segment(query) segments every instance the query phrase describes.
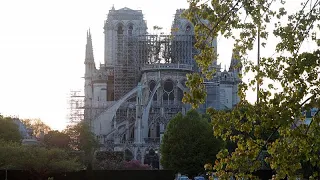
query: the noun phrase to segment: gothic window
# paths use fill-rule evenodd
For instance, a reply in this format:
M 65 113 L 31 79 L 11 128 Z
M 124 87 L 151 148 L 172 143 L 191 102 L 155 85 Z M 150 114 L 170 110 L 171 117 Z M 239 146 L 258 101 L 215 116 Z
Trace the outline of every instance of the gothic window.
M 156 85 L 155 81 L 153 80 L 151 80 L 149 84 L 150 93 L 151 92 L 152 92 Z
M 164 86 L 164 90 L 167 92 L 171 92 L 173 89 L 173 81 L 169 79 L 165 81 Z
M 122 25 L 119 25 L 117 30 L 117 34 L 120 35 L 124 34 L 123 33 L 123 29 Z
M 133 26 L 131 24 L 128 29 L 128 35 L 131 36 L 132 36 L 133 28 Z
M 130 136 L 130 139 L 134 139 L 134 129 L 132 128 Z
M 186 27 L 186 32 L 190 32 L 191 28 L 190 24 L 189 26 L 188 24 Z
M 164 82 L 163 93 L 163 99 L 164 103 L 165 103 L 169 104 L 171 100 L 172 102 L 174 99 L 174 82 L 171 80 L 169 79 Z
M 151 138 L 159 138 L 160 136 L 160 123 L 157 123 L 153 122 L 149 127 L 148 137 Z

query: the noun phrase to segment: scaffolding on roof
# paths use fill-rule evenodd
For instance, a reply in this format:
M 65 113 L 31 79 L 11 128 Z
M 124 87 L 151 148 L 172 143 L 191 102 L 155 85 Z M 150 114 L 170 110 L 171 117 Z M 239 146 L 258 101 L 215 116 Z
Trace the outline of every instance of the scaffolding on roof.
M 109 80 L 111 80 L 108 84 L 108 94 L 113 94 L 113 98 L 108 98 L 108 100 L 118 100 L 134 88 L 140 79 L 142 69 L 146 66 L 150 67 L 151 64 L 181 64 L 179 68 L 185 69 L 184 65 L 194 66 L 193 56 L 197 53 L 193 47 L 195 40 L 193 35 L 144 35 L 140 35 L 136 36 L 132 35 L 125 35 L 120 33 L 117 36 L 115 47 L 116 55 L 115 63 L 112 69 L 112 76 L 109 76 Z M 192 70 L 193 68 L 187 67 Z

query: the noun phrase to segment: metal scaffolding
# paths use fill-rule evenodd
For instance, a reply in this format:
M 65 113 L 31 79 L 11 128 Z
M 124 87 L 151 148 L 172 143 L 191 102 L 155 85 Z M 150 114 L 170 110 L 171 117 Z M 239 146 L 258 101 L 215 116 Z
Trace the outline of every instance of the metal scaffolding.
M 116 63 L 114 67 L 113 75 L 114 79 L 113 83 L 114 87 L 114 100 L 118 100 L 136 86 L 138 79 L 137 72 L 138 74 L 138 64 L 136 60 L 136 42 L 135 37 L 123 35 L 118 35 L 117 41 L 116 52 Z
M 69 106 L 69 110 L 70 112 L 68 118 L 70 123 L 72 124 L 77 123 L 83 120 L 84 118 L 84 97 L 82 91 L 78 90 L 71 90 L 69 96 L 69 101 L 68 99 Z
M 193 64 L 193 57 L 197 51 L 193 47 L 195 40 L 193 35 L 142 35 L 137 38 L 138 41 L 137 44 L 137 53 L 136 54 L 141 66 L 142 65 L 151 64 L 170 64 L 174 63 L 187 64 Z
M 115 64 L 113 67 L 112 76 L 109 76 L 108 89 L 108 94 L 113 93 L 113 98 L 108 98 L 108 100 L 118 100 L 135 87 L 140 79 L 141 71 L 145 66 L 149 66 L 152 64 L 178 64 L 193 65 L 194 63 L 193 57 L 196 52 L 193 46 L 195 40 L 193 35 L 141 35 L 137 36 L 125 35 L 121 34 L 117 34 L 116 49 L 116 57 Z M 183 65 L 178 67 L 183 68 Z

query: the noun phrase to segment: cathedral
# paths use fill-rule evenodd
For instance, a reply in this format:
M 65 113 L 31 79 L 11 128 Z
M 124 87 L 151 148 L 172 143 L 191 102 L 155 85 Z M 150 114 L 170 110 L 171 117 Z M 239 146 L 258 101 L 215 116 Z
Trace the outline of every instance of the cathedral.
M 193 57 L 200 52 L 194 48 L 195 41 L 193 25 L 186 19 L 181 17 L 182 9 L 177 10 L 172 23 L 172 32 L 167 35 L 163 34 L 150 34 L 147 30 L 147 25 L 141 10 L 133 10 L 125 7 L 117 10 L 112 7 L 104 24 L 105 43 L 104 54 L 104 63 L 96 67 L 93 52 L 91 33 L 87 31 L 87 39 L 85 60 L 84 111 L 84 120 L 89 123 L 101 145 L 100 150 L 105 151 L 123 151 L 127 160 L 135 159 L 150 165 L 155 168 L 159 168 L 159 148 L 162 136 L 170 119 L 179 112 L 184 113 L 190 109 L 190 105 L 182 103 L 183 93 L 189 91 L 185 84 L 187 74 L 199 71 Z M 218 109 L 230 109 L 239 102 L 238 92 L 239 74 L 242 70 L 236 67 L 237 59 L 231 58 L 230 69 L 221 71 L 220 64 L 213 63 L 211 68 L 216 68 L 217 72 L 212 80 L 205 82 L 207 93 L 206 102 L 200 106 L 199 111 L 204 112 L 206 108 L 211 107 Z M 217 49 L 217 42 L 215 38 L 212 45 Z

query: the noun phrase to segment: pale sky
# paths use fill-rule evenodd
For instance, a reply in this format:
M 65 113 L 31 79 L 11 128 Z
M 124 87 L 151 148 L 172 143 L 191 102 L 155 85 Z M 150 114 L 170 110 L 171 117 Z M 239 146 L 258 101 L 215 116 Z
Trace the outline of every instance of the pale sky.
M 68 120 L 67 116 L 69 112 L 68 107 L 68 93 L 72 90 L 83 89 L 84 64 L 86 39 L 86 31 L 90 28 L 92 33 L 94 54 L 96 63 L 103 62 L 104 57 L 104 41 L 103 26 L 108 12 L 114 3 L 115 8 L 118 9 L 125 7 L 142 10 L 150 32 L 153 26 L 157 25 L 166 29 L 170 29 L 174 14 L 177 8 L 188 8 L 187 0 L 73 0 L 56 0 L 52 1 L 46 0 L 11 0 L 9 1 L 0 1 L 0 113 L 4 115 L 16 115 L 22 118 L 39 118 L 53 128 L 60 130 L 64 128 Z M 222 38 L 218 38 L 218 45 L 219 61 L 222 65 L 222 67 L 229 66 L 233 42 Z M 293 3 L 288 9 L 295 9 L 301 0 L 289 0 Z M 252 53 L 253 57 L 257 54 L 254 50 Z M 250 98 L 254 100 L 255 96 Z

